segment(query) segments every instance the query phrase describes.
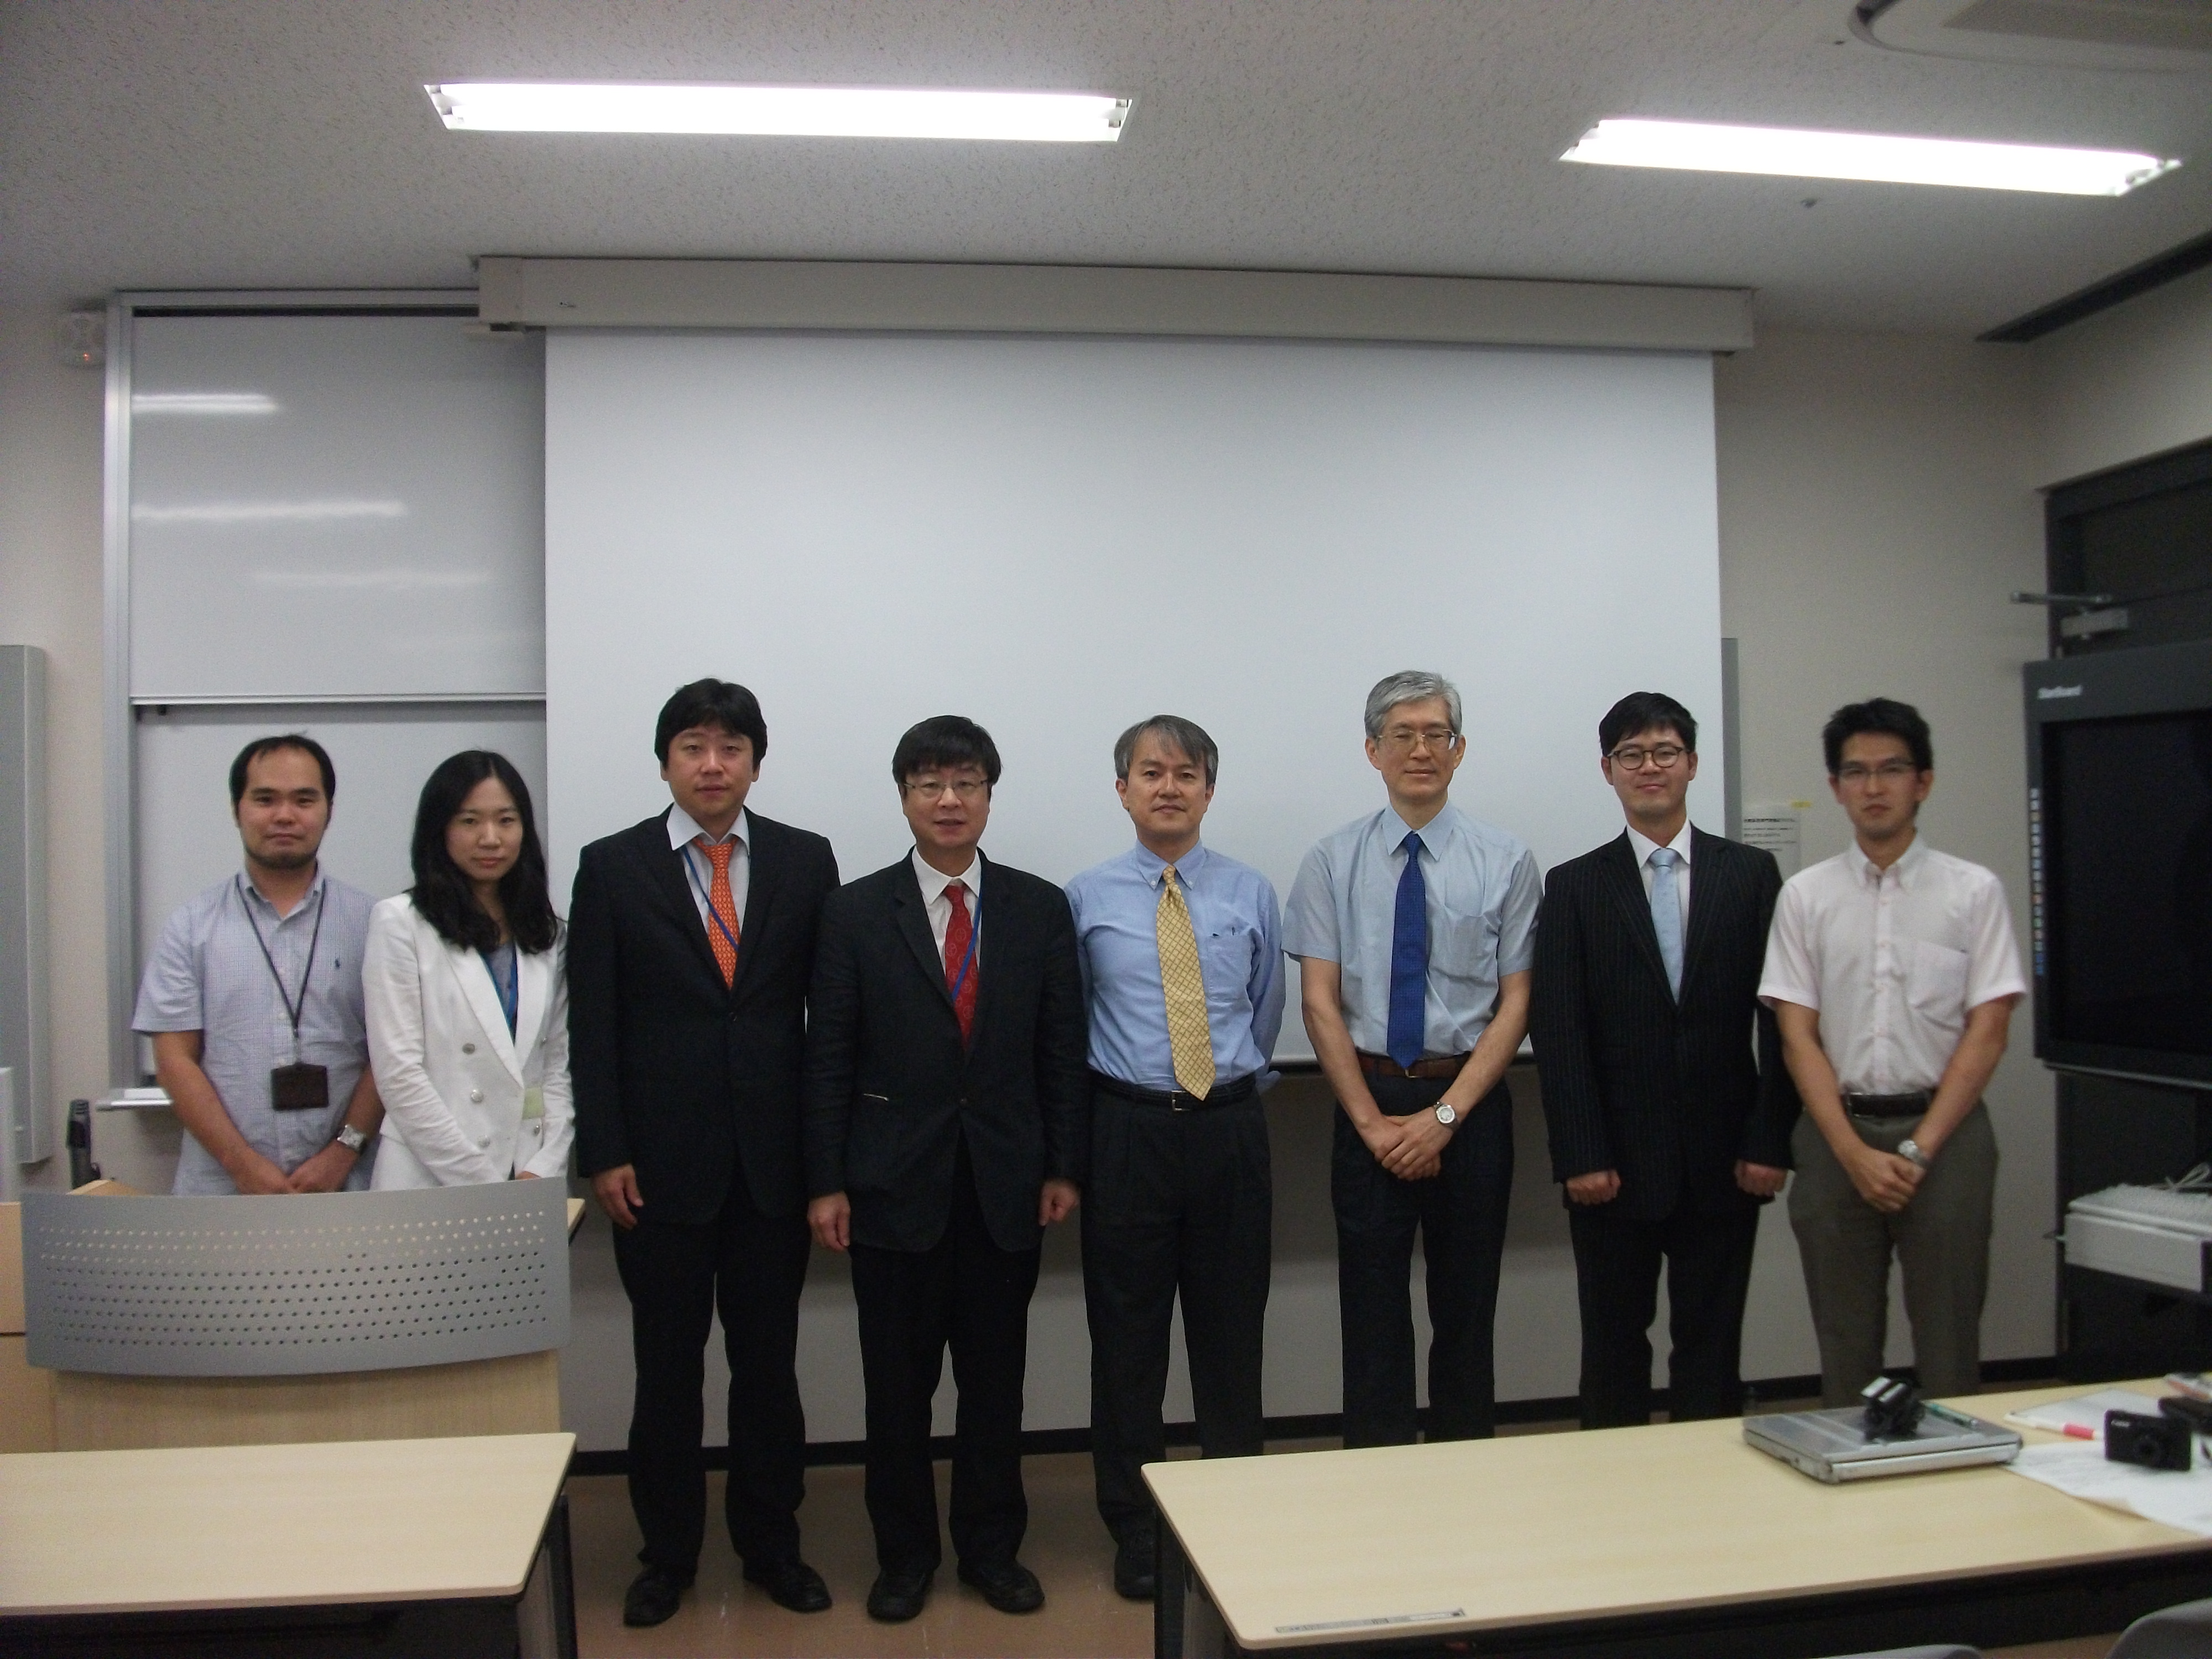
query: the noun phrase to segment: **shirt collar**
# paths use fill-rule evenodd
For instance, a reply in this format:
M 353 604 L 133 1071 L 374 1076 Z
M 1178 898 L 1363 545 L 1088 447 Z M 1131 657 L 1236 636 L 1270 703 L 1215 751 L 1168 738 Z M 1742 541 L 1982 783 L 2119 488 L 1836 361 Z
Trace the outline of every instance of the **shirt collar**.
M 1139 842 L 1133 848 L 1129 855 L 1133 866 L 1148 885 L 1158 886 L 1168 862 Z M 1175 862 L 1180 884 L 1187 888 L 1204 866 L 1208 854 L 1201 841 Z
M 237 874 L 236 882 L 243 902 L 256 902 L 274 915 L 276 908 L 242 869 Z M 293 911 L 277 918 L 281 921 L 300 914 L 307 908 L 308 903 L 320 894 L 325 885 L 326 875 L 318 861 L 315 874 L 301 900 Z
M 667 828 L 672 850 L 679 850 L 707 834 L 681 805 L 672 804 L 667 818 Z M 743 808 L 725 839 L 732 841 L 750 853 L 750 823 L 747 811 Z M 714 837 L 706 837 L 717 845 Z
M 1457 829 L 1461 817 L 1456 808 L 1448 802 L 1440 811 L 1417 832 L 1393 807 L 1386 805 L 1378 820 L 1382 830 L 1389 838 L 1390 850 L 1395 851 L 1402 846 L 1407 833 L 1418 833 L 1432 859 L 1437 856 L 1447 842 Z
M 1889 866 L 1887 873 L 1903 890 L 1911 891 L 1915 884 L 1917 873 L 1926 862 L 1927 844 L 1924 836 L 1916 829 L 1913 840 L 1905 853 Z M 1850 850 L 1854 867 L 1862 884 L 1869 887 L 1877 886 L 1885 873 L 1867 856 L 1854 838 Z
M 979 897 L 983 860 L 979 850 L 965 871 L 955 878 L 938 871 L 923 859 L 918 848 L 910 855 L 910 860 L 919 882 L 926 905 L 933 905 L 953 880 L 960 880 L 971 898 Z
M 1640 867 L 1649 862 L 1651 854 L 1662 845 L 1644 836 L 1631 824 L 1626 830 L 1637 864 Z M 1686 819 L 1671 842 L 1664 844 L 1673 848 L 1685 866 L 1692 863 L 1692 826 Z

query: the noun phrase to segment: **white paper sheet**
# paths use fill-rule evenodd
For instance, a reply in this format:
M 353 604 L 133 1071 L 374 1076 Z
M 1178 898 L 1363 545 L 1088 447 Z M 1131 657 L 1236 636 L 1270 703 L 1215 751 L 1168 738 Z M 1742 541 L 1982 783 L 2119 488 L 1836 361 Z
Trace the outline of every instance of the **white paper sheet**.
M 2081 1499 L 2134 1514 L 2200 1536 L 2212 1537 L 2212 1467 L 2203 1464 L 2189 1472 L 2158 1471 L 2107 1460 L 2100 1448 L 2085 1443 L 2068 1442 L 2027 1446 L 2006 1468 Z
M 2055 1401 L 2007 1413 L 2005 1420 L 2014 1425 L 2063 1433 L 2070 1426 L 2087 1429 L 2101 1440 L 2106 1413 L 2116 1410 L 2156 1416 L 2160 1410 L 2155 1398 L 2127 1389 L 2110 1389 L 2063 1401 Z

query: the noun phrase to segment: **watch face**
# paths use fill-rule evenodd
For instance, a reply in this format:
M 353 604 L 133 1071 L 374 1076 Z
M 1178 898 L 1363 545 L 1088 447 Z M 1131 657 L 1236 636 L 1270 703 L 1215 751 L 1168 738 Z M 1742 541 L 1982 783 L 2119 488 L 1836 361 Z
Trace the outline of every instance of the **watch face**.
M 1436 1109 L 1436 1115 L 1439 1122 L 1446 1126 L 1453 1124 L 1456 1120 L 1458 1115 L 1455 1108 L 1448 1103 L 1440 1103 Z

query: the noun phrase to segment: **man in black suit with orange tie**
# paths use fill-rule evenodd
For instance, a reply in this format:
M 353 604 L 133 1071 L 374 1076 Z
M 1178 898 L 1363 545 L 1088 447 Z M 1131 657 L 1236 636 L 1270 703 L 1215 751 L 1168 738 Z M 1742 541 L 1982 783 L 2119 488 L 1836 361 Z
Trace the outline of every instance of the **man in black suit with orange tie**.
M 949 1520 L 961 1577 L 1001 1612 L 1031 1612 L 1043 1604 L 1042 1586 L 1016 1557 L 1028 1520 L 1019 1447 L 1030 1301 L 1038 1278 L 1042 1231 L 1075 1209 L 1089 1142 L 1086 1021 L 1073 914 L 1060 887 L 983 858 L 979 850 L 1001 763 L 988 733 L 962 716 L 939 716 L 910 728 L 896 748 L 891 769 L 915 843 L 910 856 L 840 890 L 824 907 L 809 1012 L 806 1109 L 809 1220 L 820 1243 L 850 1253 L 866 1395 L 866 1495 L 881 1569 L 867 1601 L 871 1616 L 891 1623 L 921 1613 L 941 1552 L 930 1446 L 933 1401 L 948 1344 L 959 1395 Z
M 641 1571 L 625 1596 L 625 1623 L 657 1626 L 672 1614 L 694 1576 L 705 1526 L 702 1396 L 704 1344 L 719 1309 L 729 1364 L 727 1523 L 746 1576 L 786 1607 L 812 1613 L 830 1605 L 826 1585 L 801 1557 L 796 1513 L 804 1494 L 805 1427 L 795 1367 L 799 1302 L 809 1253 L 800 1127 L 805 1006 L 821 902 L 838 884 L 834 854 L 823 837 L 759 817 L 744 805 L 768 744 L 760 705 L 745 687 L 708 678 L 680 689 L 659 713 L 654 743 L 673 801 L 665 812 L 583 848 L 575 882 L 568 944 L 570 1045 L 579 1164 L 614 1224 L 617 1264 L 632 1308 L 636 1383 L 629 1443 L 630 1498 L 644 1539 Z
M 1651 1409 L 1650 1340 L 1661 1261 L 1666 1261 L 1670 1313 L 1669 1407 L 1673 1420 L 1735 1415 L 1741 1410 L 1741 1329 L 1760 1210 L 1785 1182 L 1798 1099 L 1782 1060 L 1778 1024 L 1756 994 L 1781 877 L 1772 855 L 1689 826 L 1685 798 L 1697 771 L 1696 721 L 1674 698 L 1647 691 L 1622 698 L 1599 724 L 1601 771 L 1621 800 L 1628 824 L 1623 836 L 1549 872 L 1537 930 L 1530 1021 L 1556 1177 L 1564 1183 L 1577 1267 L 1582 1328 L 1581 1424 L 1587 1428 L 1648 1423 Z

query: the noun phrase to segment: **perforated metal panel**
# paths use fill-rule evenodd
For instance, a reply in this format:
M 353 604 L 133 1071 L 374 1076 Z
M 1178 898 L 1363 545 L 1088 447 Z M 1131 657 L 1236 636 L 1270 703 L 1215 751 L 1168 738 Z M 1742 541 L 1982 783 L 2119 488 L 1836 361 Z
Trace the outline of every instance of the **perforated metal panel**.
M 432 1190 L 272 1197 L 104 1197 L 27 1194 L 23 1208 L 27 1359 L 34 1367 L 140 1376 L 263 1376 L 313 1374 L 419 1366 L 539 1352 L 565 1344 L 570 1324 L 564 1182 L 540 1179 Z

